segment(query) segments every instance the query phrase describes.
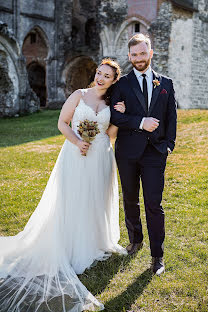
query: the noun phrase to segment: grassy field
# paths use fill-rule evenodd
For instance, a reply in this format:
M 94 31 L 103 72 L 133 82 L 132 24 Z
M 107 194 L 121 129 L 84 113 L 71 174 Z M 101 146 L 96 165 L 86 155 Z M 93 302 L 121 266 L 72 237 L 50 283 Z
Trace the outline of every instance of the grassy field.
M 208 171 L 208 111 L 190 110 L 186 111 L 180 110 L 179 115 L 177 145 L 174 153 L 168 157 L 168 162 L 166 172 L 166 184 L 163 203 L 166 214 L 166 230 L 165 255 L 166 273 L 161 277 L 153 276 L 149 270 L 150 254 L 146 228 L 144 225 L 145 246 L 135 257 L 121 257 L 114 255 L 108 260 L 85 272 L 80 278 L 87 288 L 101 301 L 105 304 L 105 311 L 112 312 L 160 312 L 173 311 L 184 312 L 199 311 L 203 312 L 208 311 Z M 0 235 L 13 235 L 21 231 L 39 201 L 64 140 L 63 136 L 57 131 L 57 119 L 60 111 L 44 111 L 24 117 L 0 120 L 0 183 L 1 187 L 0 200 Z M 121 239 L 120 243 L 125 247 L 128 243 L 127 233 L 124 222 L 124 217 L 121 196 L 120 198 L 120 211 Z M 144 208 L 142 204 L 142 214 L 143 224 L 145 224 Z

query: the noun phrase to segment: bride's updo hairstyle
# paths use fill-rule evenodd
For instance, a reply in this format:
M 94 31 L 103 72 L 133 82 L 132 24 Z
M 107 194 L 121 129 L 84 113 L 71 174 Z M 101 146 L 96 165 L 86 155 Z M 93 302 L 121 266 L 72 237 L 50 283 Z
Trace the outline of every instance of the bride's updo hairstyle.
M 118 63 L 115 61 L 109 58 L 104 58 L 99 65 L 98 68 L 103 65 L 107 65 L 112 68 L 112 69 L 114 73 L 114 82 L 115 82 L 120 79 L 121 73 L 121 69 Z M 105 99 L 106 105 L 110 105 L 110 101 L 113 88 L 113 85 L 109 87 L 106 92 L 103 96 L 104 101 Z
M 104 58 L 98 66 L 98 68 L 103 65 L 107 65 L 111 67 L 113 69 L 114 73 L 114 81 L 117 80 L 119 80 L 121 73 L 121 69 L 118 63 L 115 61 L 109 58 Z

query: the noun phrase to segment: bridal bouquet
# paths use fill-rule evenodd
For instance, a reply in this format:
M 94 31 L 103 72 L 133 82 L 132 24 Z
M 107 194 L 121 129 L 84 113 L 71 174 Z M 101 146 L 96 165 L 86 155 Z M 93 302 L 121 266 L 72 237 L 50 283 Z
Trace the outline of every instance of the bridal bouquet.
M 86 120 L 79 122 L 81 123 L 77 126 L 78 128 L 78 132 L 81 137 L 85 142 L 90 143 L 94 140 L 96 135 L 99 133 L 100 133 L 97 122 L 91 121 L 90 121 L 86 119 Z M 83 156 L 86 156 L 86 154 L 83 154 Z

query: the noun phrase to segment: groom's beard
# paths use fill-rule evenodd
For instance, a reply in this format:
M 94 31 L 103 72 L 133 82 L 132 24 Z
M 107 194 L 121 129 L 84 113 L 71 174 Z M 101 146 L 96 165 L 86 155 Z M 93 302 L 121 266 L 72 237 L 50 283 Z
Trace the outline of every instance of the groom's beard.
M 145 60 L 138 62 L 131 62 L 133 67 L 137 70 L 141 72 L 146 70 L 149 66 L 151 62 L 151 58 L 149 58 L 146 62 Z

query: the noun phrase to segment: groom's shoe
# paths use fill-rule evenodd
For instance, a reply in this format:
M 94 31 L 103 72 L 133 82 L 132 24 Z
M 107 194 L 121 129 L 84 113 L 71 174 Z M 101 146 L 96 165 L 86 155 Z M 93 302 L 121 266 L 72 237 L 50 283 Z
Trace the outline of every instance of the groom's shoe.
M 151 268 L 153 273 L 159 276 L 160 275 L 165 272 L 165 267 L 163 262 L 163 258 L 161 257 L 152 257 L 152 261 Z
M 143 247 L 143 242 L 139 243 L 132 243 L 127 246 L 126 249 L 128 253 L 128 255 L 132 255 L 134 254 Z

